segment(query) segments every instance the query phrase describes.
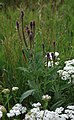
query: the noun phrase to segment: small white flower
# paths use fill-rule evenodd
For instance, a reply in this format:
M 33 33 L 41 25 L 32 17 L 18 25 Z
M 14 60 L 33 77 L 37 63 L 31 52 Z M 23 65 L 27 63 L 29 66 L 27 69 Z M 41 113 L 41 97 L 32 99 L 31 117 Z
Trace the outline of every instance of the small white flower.
M 26 110 L 26 107 L 22 107 L 22 114 L 26 112 L 27 108 Z
M 36 108 L 31 109 L 31 113 L 37 113 L 40 109 L 38 107 Z
M 51 98 L 51 96 L 47 95 L 43 95 L 42 98 L 42 100 L 50 100 Z
M 4 106 L 0 105 L 0 111 L 1 111 L 5 113 L 7 112 L 6 108 Z
M 37 103 L 33 103 L 32 106 L 35 107 L 40 107 L 41 105 L 41 103 L 39 102 Z
M 7 88 L 8 89 L 4 89 L 3 88 L 2 93 L 6 94 L 9 94 L 10 90 Z
M 55 52 L 55 56 L 58 57 L 59 55 L 59 53 L 57 52 Z
M 7 117 L 14 117 L 15 116 L 14 112 L 9 112 L 11 113 L 7 113 Z
M 7 117 L 11 118 L 9 117 L 11 117 L 10 113 L 7 113 Z
M 0 111 L 0 118 L 2 118 L 2 111 Z
M 16 110 L 14 110 L 14 112 L 16 116 L 20 115 L 22 113 L 18 110 L 15 111 Z
M 65 109 L 62 107 L 58 108 L 56 108 L 55 112 L 59 114 L 63 112 L 62 111 Z
M 74 106 L 72 105 L 66 107 L 69 109 L 74 110 Z
M 16 105 L 12 107 L 12 109 L 8 112 L 10 113 L 7 113 L 8 118 L 9 117 L 12 117 L 16 115 L 17 116 L 26 112 L 26 107 L 23 107 L 22 104 L 17 103 Z
M 20 88 L 17 87 L 12 87 L 12 91 L 16 91 Z

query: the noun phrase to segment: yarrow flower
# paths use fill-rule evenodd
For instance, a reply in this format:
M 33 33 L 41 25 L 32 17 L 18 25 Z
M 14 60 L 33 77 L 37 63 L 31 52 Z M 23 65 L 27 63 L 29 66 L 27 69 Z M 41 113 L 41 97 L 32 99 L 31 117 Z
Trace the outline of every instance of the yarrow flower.
M 47 95 L 43 95 L 42 98 L 42 100 L 45 100 L 43 101 L 47 100 L 47 101 L 51 99 L 51 96 Z
M 6 94 L 9 94 L 10 90 L 7 88 L 8 89 L 4 89 L 3 88 L 2 93 Z
M 20 88 L 17 87 L 12 87 L 12 91 L 16 91 Z
M 6 113 L 7 112 L 6 108 L 2 105 L 0 105 L 0 111 Z
M 28 112 L 25 116 L 24 120 L 74 120 L 74 107 L 72 104 L 71 106 L 67 106 L 67 108 L 65 109 L 62 107 L 58 108 L 57 107 L 55 111 L 44 110 L 40 110 L 39 106 L 38 108 L 34 108 L 29 111 L 31 112 Z
M 68 83 L 72 82 L 73 84 L 74 82 L 74 59 L 66 61 L 65 62 L 65 68 L 64 66 L 63 70 L 58 70 L 57 73 L 59 74 L 59 78 L 60 76 L 62 80 L 68 80 L 69 82 Z
M 38 107 L 42 106 L 41 105 L 41 103 L 39 102 L 37 103 L 33 103 L 32 106 L 37 108 Z
M 63 112 L 62 111 L 65 109 L 62 107 L 58 108 L 56 108 L 55 112 L 59 114 Z
M 26 112 L 26 107 L 23 107 L 22 104 L 17 103 L 16 105 L 12 107 L 12 108 L 9 112 L 8 114 L 7 112 L 7 117 L 12 117 L 17 116 Z

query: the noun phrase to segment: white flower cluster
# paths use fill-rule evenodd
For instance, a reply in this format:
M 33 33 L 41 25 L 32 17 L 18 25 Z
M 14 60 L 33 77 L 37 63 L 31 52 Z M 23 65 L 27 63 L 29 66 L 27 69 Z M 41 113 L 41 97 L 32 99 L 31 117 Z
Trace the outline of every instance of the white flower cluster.
M 50 97 L 47 93 L 47 95 L 43 95 L 42 98 L 42 100 L 47 100 L 47 101 L 51 99 L 51 95 Z
M 4 112 L 5 114 L 7 112 L 5 107 L 2 105 L 0 105 L 0 118 L 2 118 Z
M 17 87 L 12 87 L 12 91 L 16 91 L 20 88 Z
M 49 52 L 49 54 L 48 52 L 46 56 L 45 54 L 45 58 L 48 58 L 48 67 L 53 67 L 54 63 L 54 60 L 52 59 L 55 59 L 55 65 L 58 65 L 59 63 L 60 58 L 58 57 L 59 55 L 58 51 L 57 53 L 56 51 L 54 55 L 54 52 Z M 47 66 L 47 62 L 45 62 L 45 66 Z
M 4 90 L 3 88 L 2 93 L 7 94 L 11 93 L 9 92 L 11 91 L 7 88 L 5 89 Z M 13 91 L 18 91 L 19 88 L 17 87 L 12 87 L 12 91 L 15 92 Z M 0 85 L 0 87 L 1 87 L 1 86 Z
M 62 107 L 58 108 L 54 111 L 44 110 L 40 110 L 40 108 L 39 107 L 31 109 L 30 112 L 29 112 L 25 115 L 25 119 L 23 120 L 74 120 L 74 106 L 72 105 L 70 106 L 69 106 L 65 109 Z
M 22 104 L 17 103 L 16 105 L 12 107 L 12 108 L 9 112 L 8 114 L 7 112 L 7 117 L 10 117 L 8 118 L 12 117 L 17 116 L 26 112 L 26 107 L 23 107 Z
M 59 77 L 60 76 L 62 80 L 69 80 L 69 84 L 70 82 L 74 83 L 74 59 L 70 60 L 69 60 L 65 62 L 65 68 L 64 66 L 63 70 L 60 70 L 56 72 L 59 73 Z
M 41 106 L 41 103 L 39 102 L 37 103 L 33 103 L 32 106 L 36 108 Z

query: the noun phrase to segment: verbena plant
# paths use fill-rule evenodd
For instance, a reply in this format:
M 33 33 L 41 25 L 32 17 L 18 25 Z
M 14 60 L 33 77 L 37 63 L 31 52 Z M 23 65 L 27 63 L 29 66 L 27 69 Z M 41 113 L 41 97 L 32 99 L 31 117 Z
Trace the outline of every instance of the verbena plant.
M 62 105 L 65 106 L 68 104 L 72 104 L 74 100 L 69 98 L 74 98 L 74 91 L 73 84 L 69 84 L 65 81 L 61 81 L 57 74 L 57 70 L 63 67 L 64 65 L 64 61 L 70 59 L 74 58 L 74 53 L 73 55 L 74 49 L 74 34 L 73 25 L 74 27 L 73 18 L 74 20 L 73 13 L 74 13 L 73 8 L 73 4 L 66 0 L 64 4 L 59 4 L 59 0 L 57 3 L 58 7 L 53 6 L 53 9 L 52 7 L 52 3 L 47 5 L 48 4 L 39 1 L 36 3 L 38 7 L 36 9 L 31 6 L 31 8 L 25 9 L 27 8 L 23 8 L 24 13 L 23 20 L 23 25 L 22 27 L 22 22 L 20 16 L 19 18 L 20 14 L 22 8 L 18 9 L 14 12 L 9 8 L 6 15 L 3 10 L 0 16 L 1 25 L 0 28 L 0 50 L 1 48 L 0 55 L 0 84 L 1 84 L 3 88 L 8 88 L 10 89 L 10 91 L 13 86 L 18 86 L 19 88 L 18 98 L 16 100 L 24 103 L 25 105 L 27 102 L 27 106 L 33 103 L 33 102 L 40 101 L 43 105 L 42 96 L 43 94 L 47 94 L 51 95 L 51 100 L 49 104 L 48 108 L 52 110 Z M 47 52 L 53 52 L 54 50 L 53 44 L 54 40 L 56 44 L 55 49 L 56 52 L 57 50 L 60 54 L 60 64 L 51 68 L 45 67 L 44 60 L 44 56 L 45 56 Z M 26 30 L 26 25 L 29 25 L 29 23 L 34 20 L 36 24 L 34 40 L 34 46 L 31 46 L 29 39 L 31 40 L 32 39 L 28 37 Z M 1 98 L 1 103 L 7 106 L 8 106 L 8 103 L 13 104 L 9 106 L 11 107 L 14 103 L 14 100 L 12 99 L 12 94 L 10 94 L 9 99 L 6 104 L 2 100 L 2 95 Z M 19 32 L 16 28 L 16 21 L 18 21 L 19 28 Z M 44 46 L 44 55 L 43 52 L 42 43 Z M 24 40 L 26 40 L 27 44 L 26 47 Z M 20 31 L 21 39 L 19 37 L 19 33 Z M 16 97 L 14 96 L 13 96 L 14 99 Z M 25 32 L 25 37 L 24 35 Z M 23 94 L 22 96 L 20 95 Z

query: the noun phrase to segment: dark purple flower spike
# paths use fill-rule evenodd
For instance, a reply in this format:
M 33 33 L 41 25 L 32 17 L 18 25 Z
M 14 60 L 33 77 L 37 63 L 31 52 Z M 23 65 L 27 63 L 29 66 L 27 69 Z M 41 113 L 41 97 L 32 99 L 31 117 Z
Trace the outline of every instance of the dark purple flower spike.
M 25 36 L 24 30 L 24 26 L 23 21 L 24 13 L 25 12 L 21 11 L 21 16 L 22 28 L 22 33 L 24 42 L 26 47 L 28 48 L 28 47 Z

